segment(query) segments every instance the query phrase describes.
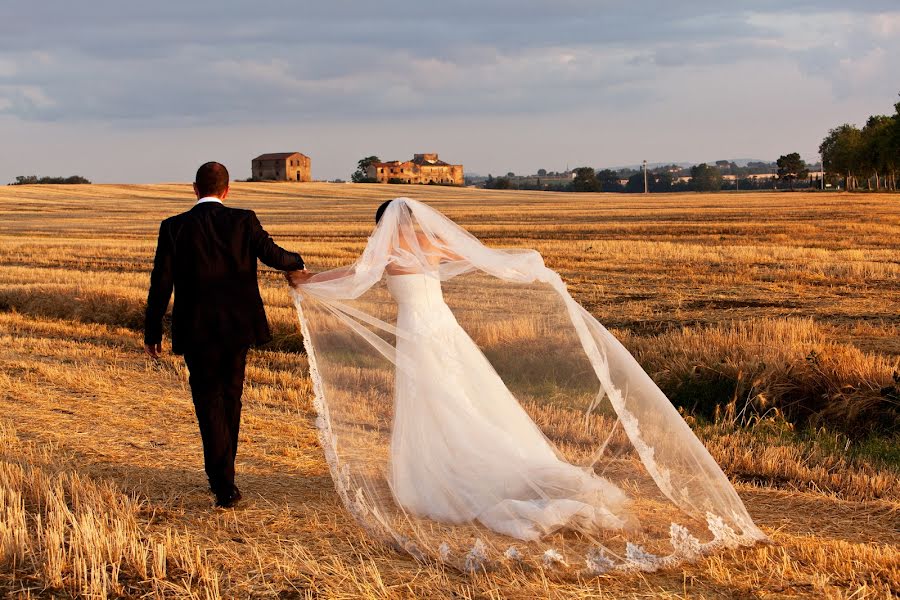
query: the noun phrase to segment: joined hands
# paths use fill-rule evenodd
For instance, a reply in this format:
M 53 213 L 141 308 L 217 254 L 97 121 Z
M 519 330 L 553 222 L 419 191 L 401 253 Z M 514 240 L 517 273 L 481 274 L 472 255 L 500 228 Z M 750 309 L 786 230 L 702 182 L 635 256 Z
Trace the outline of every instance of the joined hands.
M 305 269 L 300 270 L 290 271 L 284 271 L 284 276 L 291 287 L 296 287 L 306 282 L 315 274 Z

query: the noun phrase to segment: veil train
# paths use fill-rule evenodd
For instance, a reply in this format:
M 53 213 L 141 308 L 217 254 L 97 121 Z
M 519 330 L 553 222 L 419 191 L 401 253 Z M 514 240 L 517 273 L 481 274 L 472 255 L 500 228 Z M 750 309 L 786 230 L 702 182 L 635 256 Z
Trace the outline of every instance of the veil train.
M 620 342 L 570 296 L 562 280 L 535 251 L 490 249 L 435 209 L 408 198 L 396 198 L 388 207 L 355 264 L 315 275 L 293 292 L 310 364 L 321 441 L 338 492 L 349 511 L 367 531 L 423 560 L 436 560 L 465 570 L 488 569 L 503 563 L 591 574 L 620 570 L 654 570 L 715 551 L 765 540 L 725 475 L 670 402 Z

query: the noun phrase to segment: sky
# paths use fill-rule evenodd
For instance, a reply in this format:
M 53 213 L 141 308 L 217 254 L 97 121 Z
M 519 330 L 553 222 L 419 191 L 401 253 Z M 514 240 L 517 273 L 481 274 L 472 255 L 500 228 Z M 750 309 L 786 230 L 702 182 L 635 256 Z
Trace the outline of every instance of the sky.
M 20 175 L 83 175 L 96 182 L 190 181 L 198 165 L 210 159 L 225 163 L 234 178 L 248 178 L 251 158 L 265 152 L 301 151 L 311 157 L 314 179 L 348 178 L 359 158 L 374 154 L 385 160 L 411 158 L 413 153 L 432 152 L 477 174 L 529 173 L 580 166 L 605 167 L 650 162 L 698 162 L 729 158 L 774 159 L 793 150 L 812 162 L 828 129 L 845 122 L 862 124 L 870 114 L 891 114 L 900 90 L 900 1 L 815 0 L 732 2 L 697 0 L 548 0 L 419 2 L 164 0 L 136 3 L 117 0 L 1 0 L 0 5 L 0 184 Z

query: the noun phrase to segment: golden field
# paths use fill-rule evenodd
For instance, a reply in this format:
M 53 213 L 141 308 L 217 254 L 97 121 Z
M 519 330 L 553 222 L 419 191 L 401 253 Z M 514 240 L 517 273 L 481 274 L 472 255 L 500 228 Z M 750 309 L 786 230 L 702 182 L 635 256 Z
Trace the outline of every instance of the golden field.
M 896 428 L 900 394 L 900 196 L 870 194 L 782 193 L 638 195 L 573 194 L 373 185 L 236 183 L 227 202 L 254 210 L 279 244 L 302 253 L 313 271 L 350 263 L 364 247 L 378 203 L 402 193 L 429 202 L 494 247 L 535 247 L 566 280 L 574 297 L 616 334 L 677 404 L 688 407 L 688 419 L 743 496 L 751 514 L 775 544 L 725 552 L 675 570 L 559 582 L 549 573 L 498 572 L 470 575 L 416 562 L 364 537 L 340 504 L 316 437 L 311 388 L 293 306 L 279 274 L 264 269 L 259 279 L 276 341 L 250 354 L 238 462 L 238 481 L 246 500 L 236 511 L 216 511 L 206 490 L 199 439 L 182 359 L 168 354 L 158 363 L 141 354 L 143 309 L 159 221 L 192 205 L 189 184 L 0 187 L 0 592 L 11 597 L 141 597 L 716 598 L 890 598 L 900 594 L 900 443 Z

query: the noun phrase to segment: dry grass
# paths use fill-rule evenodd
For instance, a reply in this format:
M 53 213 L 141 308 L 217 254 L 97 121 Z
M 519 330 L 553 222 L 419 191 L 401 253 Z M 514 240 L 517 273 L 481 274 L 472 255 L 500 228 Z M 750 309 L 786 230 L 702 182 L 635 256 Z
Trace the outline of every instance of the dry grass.
M 365 538 L 339 504 L 312 427 L 311 390 L 292 307 L 276 273 L 262 273 L 263 293 L 277 337 L 274 346 L 251 354 L 238 468 L 247 503 L 238 511 L 215 511 L 205 490 L 199 443 L 182 362 L 175 356 L 154 364 L 139 353 L 143 305 L 158 221 L 187 207 L 188 186 L 40 186 L 0 189 L 0 416 L 0 592 L 13 597 L 325 597 L 888 598 L 900 593 L 900 485 L 890 437 L 881 446 L 860 434 L 860 425 L 895 414 L 893 370 L 900 370 L 900 217 L 895 196 L 813 194 L 678 195 L 648 198 L 377 186 L 237 184 L 232 203 L 253 208 L 281 244 L 302 252 L 316 270 L 347 263 L 363 248 L 377 202 L 403 192 L 430 202 L 494 246 L 535 246 L 569 283 L 574 296 L 610 327 L 672 396 L 687 405 L 705 390 L 701 411 L 721 411 L 718 425 L 695 424 L 700 436 L 736 483 L 754 518 L 777 543 L 710 557 L 676 571 L 555 583 L 551 575 L 505 572 L 471 577 L 416 563 Z M 508 327 L 483 331 L 487 343 L 501 345 L 513 335 L 537 333 L 513 321 Z M 795 429 L 791 422 L 852 423 L 844 433 Z M 569 434 L 565 410 L 540 415 L 562 440 Z
M 642 337 L 627 331 L 617 331 L 618 335 L 675 403 L 687 407 L 694 413 L 745 425 L 765 415 L 784 414 L 792 423 L 833 426 L 860 436 L 874 429 L 896 432 L 900 423 L 900 393 L 896 388 L 898 364 L 897 356 L 864 351 L 853 345 L 836 341 L 822 325 L 810 318 L 752 318 L 746 320 L 675 329 L 662 334 Z
M 205 551 L 188 535 L 168 528 L 155 530 L 138 521 L 148 507 L 136 498 L 125 495 L 110 482 L 83 478 L 52 445 L 23 444 L 10 428 L 0 425 L 0 451 L 4 460 L 0 465 L 0 562 L 24 595 L 38 591 L 99 598 L 142 595 L 149 588 L 156 596 L 219 598 L 218 572 L 210 567 Z

